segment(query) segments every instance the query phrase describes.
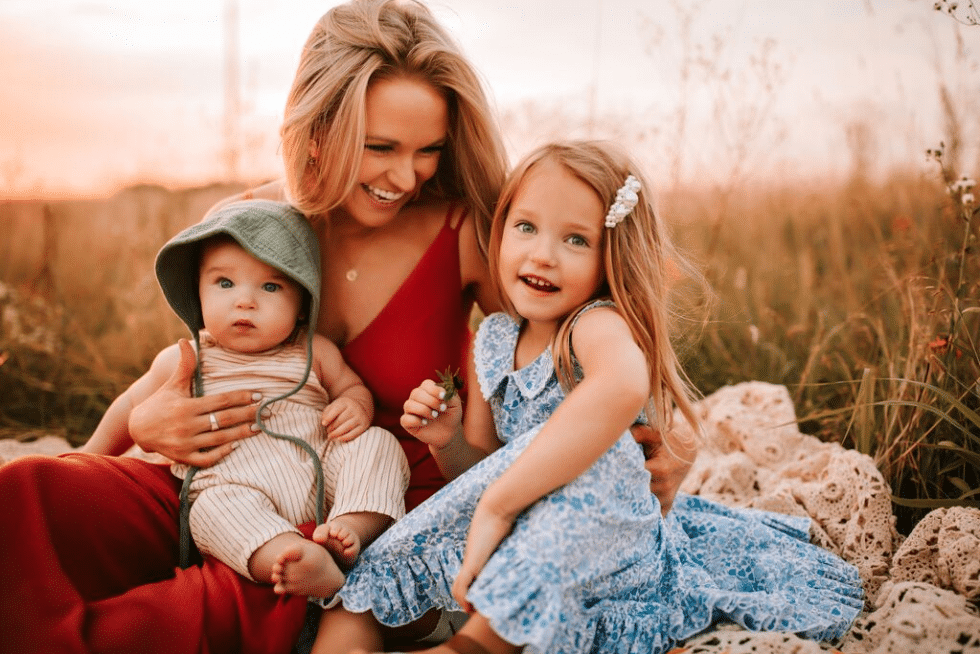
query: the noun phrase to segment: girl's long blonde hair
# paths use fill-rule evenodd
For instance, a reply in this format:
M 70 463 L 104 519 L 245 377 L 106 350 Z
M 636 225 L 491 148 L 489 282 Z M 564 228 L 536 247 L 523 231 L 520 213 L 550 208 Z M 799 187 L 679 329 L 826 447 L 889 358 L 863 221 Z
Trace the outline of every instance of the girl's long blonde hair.
M 505 310 L 518 318 L 513 306 L 500 289 L 498 265 L 504 222 L 524 178 L 533 167 L 546 160 L 560 164 L 593 189 L 608 209 L 629 174 L 640 180 L 639 201 L 630 214 L 614 228 L 604 228 L 603 247 L 604 282 L 588 302 L 603 298 L 610 298 L 627 323 L 648 364 L 651 398 L 647 405 L 647 416 L 652 426 L 661 430 L 668 448 L 675 406 L 698 435 L 700 431 L 700 421 L 694 408 L 696 394 L 681 367 L 671 339 L 671 327 L 675 317 L 670 300 L 670 289 L 677 275 L 683 272 L 702 282 L 703 278 L 679 253 L 651 200 L 652 187 L 636 163 L 614 144 L 601 141 L 571 141 L 544 145 L 526 156 L 506 181 L 492 221 L 489 249 L 489 262 L 492 280 Z M 567 391 L 575 382 L 570 346 L 571 327 L 580 307 L 564 319 L 557 332 L 552 346 L 559 379 Z
M 463 200 L 475 214 L 481 245 L 485 245 L 489 222 L 507 168 L 506 155 L 490 105 L 477 74 L 448 32 L 437 22 L 426 6 L 414 0 L 351 0 L 328 11 L 316 24 L 304 47 L 285 108 L 281 134 L 287 191 L 291 202 L 310 218 L 324 217 L 355 189 L 365 138 L 365 95 L 372 80 L 405 77 L 427 82 L 444 95 L 449 108 L 449 134 L 436 174 L 425 186 L 425 193 L 435 197 Z

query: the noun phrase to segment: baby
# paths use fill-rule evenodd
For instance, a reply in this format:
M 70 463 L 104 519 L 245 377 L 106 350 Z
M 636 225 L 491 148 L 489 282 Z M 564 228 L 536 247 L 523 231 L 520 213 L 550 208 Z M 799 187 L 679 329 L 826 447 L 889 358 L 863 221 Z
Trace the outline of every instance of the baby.
M 363 547 L 403 514 L 409 471 L 405 454 L 392 433 L 370 425 L 373 418 L 373 397 L 330 340 L 315 333 L 321 275 L 317 237 L 306 219 L 285 203 L 257 200 L 232 203 L 175 236 L 161 249 L 156 262 L 157 277 L 169 304 L 192 331 L 197 345 L 196 395 L 243 389 L 261 391 L 263 397 L 258 420 L 259 433 L 238 443 L 234 451 L 211 467 L 199 469 L 175 462 L 172 472 L 185 480 L 190 532 L 200 552 L 211 554 L 251 580 L 275 584 L 276 592 L 328 598 L 344 583 L 344 571 L 351 566 Z M 150 370 L 113 402 L 94 437 L 124 428 L 130 411 L 171 376 L 187 343 L 183 341 L 158 354 Z M 314 542 L 305 539 L 295 525 L 321 518 L 325 507 L 329 508 L 328 520 L 314 531 Z M 211 430 L 221 428 L 213 412 L 209 417 Z

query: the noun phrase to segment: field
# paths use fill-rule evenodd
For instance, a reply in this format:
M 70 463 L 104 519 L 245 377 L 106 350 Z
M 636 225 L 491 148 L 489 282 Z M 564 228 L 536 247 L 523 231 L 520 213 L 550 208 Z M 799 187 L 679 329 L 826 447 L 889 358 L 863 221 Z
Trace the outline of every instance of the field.
M 705 396 L 723 386 L 753 379 L 787 386 L 793 398 L 802 431 L 872 456 L 892 488 L 899 530 L 906 534 L 929 509 L 944 506 L 980 506 L 980 263 L 980 213 L 967 188 L 943 177 L 941 162 L 930 173 L 894 174 L 881 183 L 857 180 L 798 188 L 756 186 L 736 192 L 689 189 L 664 195 L 659 204 L 684 246 L 706 275 L 710 293 L 695 296 L 687 284 L 678 283 L 679 332 L 688 374 Z M 156 285 L 152 264 L 156 250 L 171 234 L 199 219 L 208 205 L 238 189 L 231 185 L 174 190 L 151 186 L 131 187 L 105 200 L 0 203 L 0 222 L 6 234 L 0 245 L 0 355 L 0 436 L 24 439 L 55 433 L 78 445 L 88 437 L 110 400 L 147 367 L 156 351 L 184 334 L 185 328 L 171 313 Z

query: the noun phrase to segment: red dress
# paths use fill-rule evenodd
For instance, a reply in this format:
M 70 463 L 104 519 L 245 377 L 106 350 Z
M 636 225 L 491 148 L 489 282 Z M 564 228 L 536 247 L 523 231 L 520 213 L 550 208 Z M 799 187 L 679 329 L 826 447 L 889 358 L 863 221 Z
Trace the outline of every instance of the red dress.
M 132 458 L 71 454 L 60 457 L 28 456 L 0 467 L 0 654 L 163 653 L 167 654 L 233 652 L 241 654 L 291 652 L 302 626 L 308 602 L 302 597 L 276 595 L 270 586 L 252 583 L 212 557 L 185 570 L 177 569 L 179 481 L 167 467 Z M 412 388 L 446 367 L 461 368 L 467 343 L 470 303 L 462 299 L 457 229 L 447 221 L 414 270 L 375 320 L 342 350 L 349 364 L 359 373 L 376 398 L 375 423 L 395 433 L 407 453 L 412 472 L 406 504 L 409 510 L 445 484 L 426 446 L 410 437 L 398 424 L 404 402 Z M 313 524 L 302 526 L 308 536 Z

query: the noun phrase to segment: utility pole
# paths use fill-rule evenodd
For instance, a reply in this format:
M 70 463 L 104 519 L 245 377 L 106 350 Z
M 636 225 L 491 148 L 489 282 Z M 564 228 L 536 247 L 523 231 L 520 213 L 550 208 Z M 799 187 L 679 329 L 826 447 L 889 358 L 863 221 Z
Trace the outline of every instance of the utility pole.
M 602 0 L 596 0 L 595 38 L 594 43 L 592 78 L 589 88 L 587 128 L 589 138 L 595 137 L 597 114 L 597 97 L 600 78 L 602 31 Z
M 238 0 L 225 0 L 225 38 L 224 67 L 225 78 L 224 91 L 224 147 L 225 175 L 228 181 L 237 181 L 239 174 L 240 142 L 240 116 L 241 112 L 240 99 L 239 58 L 239 17 Z

